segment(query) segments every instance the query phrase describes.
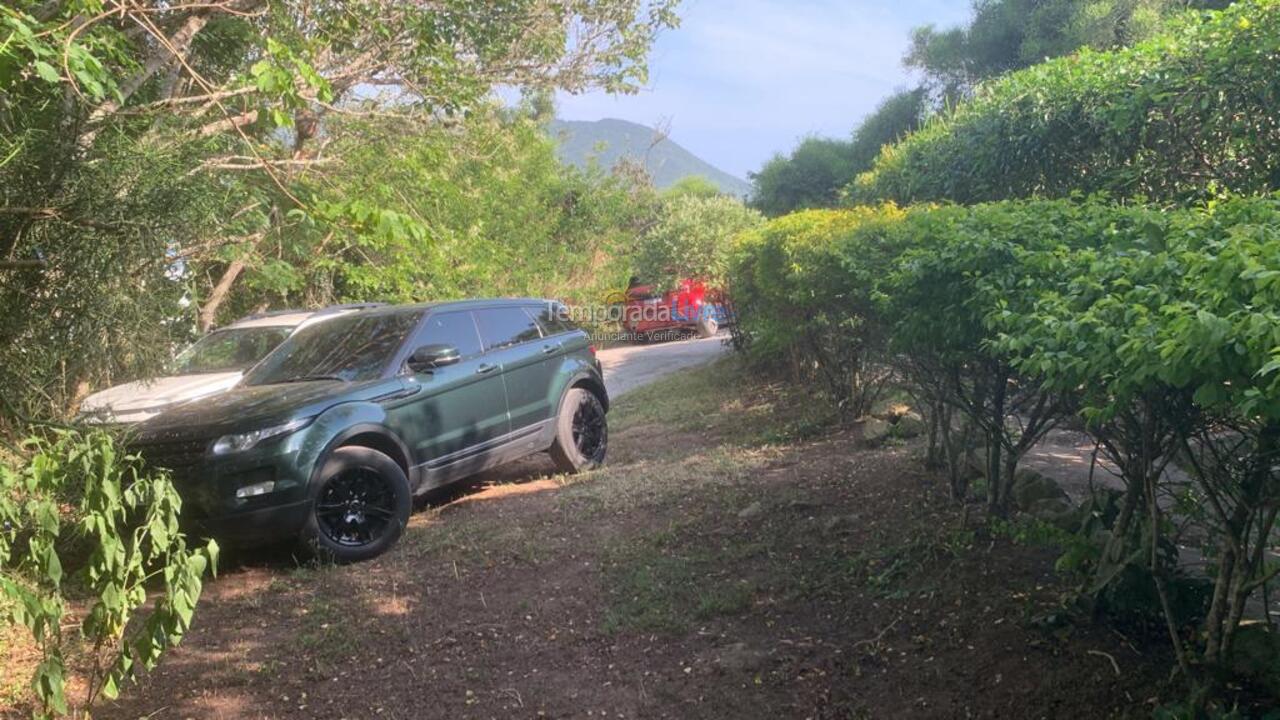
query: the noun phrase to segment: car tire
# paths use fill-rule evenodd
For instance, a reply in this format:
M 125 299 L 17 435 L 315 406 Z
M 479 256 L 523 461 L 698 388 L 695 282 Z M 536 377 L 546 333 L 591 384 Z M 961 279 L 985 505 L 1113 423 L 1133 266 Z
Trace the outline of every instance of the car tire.
M 697 324 L 697 332 L 700 338 L 709 338 L 715 336 L 719 329 L 718 321 L 713 317 L 702 317 Z
M 412 495 L 406 473 L 393 459 L 381 452 L 366 447 L 351 446 L 338 448 L 326 459 L 312 484 L 310 509 L 302 533 L 303 544 L 319 559 L 343 564 L 368 560 L 381 554 L 395 544 L 407 524 L 412 507 Z
M 571 388 L 564 397 L 556 421 L 556 435 L 550 451 L 551 458 L 559 472 L 573 474 L 587 471 L 603 466 L 608 446 L 608 428 L 605 410 L 601 402 L 594 393 L 582 388 Z

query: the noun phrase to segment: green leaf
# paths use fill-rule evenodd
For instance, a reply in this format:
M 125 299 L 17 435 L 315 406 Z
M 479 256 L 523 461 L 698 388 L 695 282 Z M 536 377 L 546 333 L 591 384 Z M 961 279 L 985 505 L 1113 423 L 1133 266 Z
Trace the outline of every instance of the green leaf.
M 38 76 L 47 82 L 55 84 L 60 83 L 62 79 L 60 74 L 53 66 L 46 62 L 39 60 L 33 61 L 33 66 Z

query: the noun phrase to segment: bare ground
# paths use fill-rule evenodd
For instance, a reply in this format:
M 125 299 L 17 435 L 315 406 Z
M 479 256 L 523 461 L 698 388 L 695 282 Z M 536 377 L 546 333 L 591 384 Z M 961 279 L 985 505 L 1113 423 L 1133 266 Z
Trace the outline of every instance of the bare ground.
M 208 587 L 191 634 L 149 678 L 97 714 L 117 718 L 363 717 L 424 718 L 550 717 L 557 718 L 1023 718 L 1148 716 L 1170 663 L 1160 644 L 1131 641 L 1104 627 L 1054 622 L 1062 586 L 1052 573 L 1053 552 L 995 537 L 940 492 L 919 468 L 917 445 L 862 448 L 856 429 L 829 428 L 806 399 L 748 381 L 726 361 L 639 389 L 616 404 L 609 469 L 580 478 L 556 477 L 538 460 L 510 468 L 416 513 L 400 546 L 376 561 L 348 567 L 299 567 L 285 554 L 240 556 Z

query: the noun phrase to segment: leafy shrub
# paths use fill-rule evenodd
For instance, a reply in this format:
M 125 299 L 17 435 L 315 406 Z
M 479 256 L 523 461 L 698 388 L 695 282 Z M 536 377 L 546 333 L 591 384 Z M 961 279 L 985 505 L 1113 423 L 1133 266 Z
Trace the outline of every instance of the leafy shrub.
M 1126 486 L 1102 524 L 1091 528 L 1107 545 L 1072 559 L 1092 573 L 1091 591 L 1106 604 L 1126 596 L 1159 607 L 1184 674 L 1195 679 L 1198 659 L 1220 668 L 1229 658 L 1246 603 L 1278 572 L 1264 561 L 1280 512 L 1280 227 L 1280 197 L 1227 199 L 1180 212 L 1111 204 L 1103 200 L 1009 201 L 966 207 L 870 208 L 805 212 L 775 220 L 740 244 L 731 274 L 747 352 L 806 381 L 817 379 L 836 397 L 850 403 L 860 396 L 852 382 L 869 367 L 888 366 L 917 394 L 953 468 L 956 450 L 947 436 L 967 426 L 986 442 L 986 493 L 993 513 L 1007 513 L 1009 489 L 1019 459 L 1055 422 L 1077 412 Z M 1211 601 L 1205 611 L 1199 589 L 1189 593 L 1177 571 L 1174 520 L 1160 498 L 1172 491 L 1164 471 L 1176 458 L 1193 481 L 1180 491 L 1179 512 L 1192 514 L 1209 537 L 1203 548 L 1213 560 Z M 1199 613 L 1202 640 L 1188 644 L 1180 625 Z
M 1063 196 L 1076 192 L 1110 191 L 1114 196 L 1144 197 L 1158 201 L 1200 199 L 1220 192 L 1257 193 L 1280 187 L 1280 120 L 1273 111 L 1280 100 L 1280 1 L 1244 0 L 1212 13 L 1192 13 L 1171 24 L 1171 30 L 1130 48 L 1107 52 L 1087 50 L 1007 75 L 980 88 L 972 97 L 896 145 L 884 147 L 873 169 L 857 178 L 849 188 L 853 198 L 869 202 L 893 200 L 901 203 L 946 200 L 967 203 L 1031 196 Z
M 744 235 L 731 262 L 730 285 L 739 319 L 738 332 L 747 339 L 750 355 L 760 362 L 783 366 L 805 382 L 816 382 L 829 399 L 854 416 L 866 413 L 882 388 L 884 377 L 876 366 L 880 330 L 872 320 L 871 305 L 875 275 L 882 269 L 876 259 L 892 257 L 893 229 L 905 215 L 892 204 L 878 208 L 805 211 L 771 221 L 760 230 Z
M 1277 402 L 1280 338 L 1280 286 L 1275 269 L 1280 253 L 1280 197 L 1215 202 L 1202 209 L 1147 217 L 1144 232 L 1108 246 L 1058 254 L 1060 280 L 1037 290 L 1031 312 L 1000 316 L 995 323 L 1003 328 L 1000 346 L 1017 353 L 1016 365 L 1037 368 L 1050 388 L 1078 395 L 1086 421 L 1127 484 L 1126 501 L 1111 534 L 1122 539 L 1140 506 L 1149 527 L 1164 528 L 1167 511 L 1153 500 L 1160 493 L 1166 464 L 1179 457 L 1194 482 L 1191 497 L 1181 504 L 1211 532 L 1206 550 L 1215 557 L 1213 601 L 1204 624 L 1204 659 L 1219 664 L 1230 654 L 1232 640 L 1249 597 L 1268 580 L 1264 548 L 1276 523 L 1280 492 L 1276 460 L 1280 453 L 1280 406 Z M 1173 621 L 1172 578 L 1151 550 L 1149 568 L 1167 615 Z M 1104 557 L 1102 571 L 1125 564 L 1129 552 L 1116 547 Z M 1185 671 L 1190 672 L 1189 654 L 1172 625 L 1169 630 Z
M 658 211 L 655 223 L 639 237 L 633 266 L 636 273 L 643 281 L 669 287 L 682 278 L 700 278 L 718 284 L 723 280 L 733 239 L 740 233 L 758 226 L 762 220 L 758 212 L 748 208 L 735 198 L 724 196 L 707 197 L 688 194 L 681 194 L 665 199 Z
M 73 647 L 83 648 L 89 657 L 84 706 L 88 710 L 99 697 L 115 698 L 124 682 L 153 667 L 166 649 L 178 643 L 190 625 L 205 573 L 216 562 L 217 546 L 211 541 L 203 548 L 191 549 L 177 526 L 181 500 L 165 474 L 142 470 L 137 457 L 123 453 L 109 434 L 98 430 L 84 434 L 62 431 L 26 442 L 31 455 L 19 470 L 0 466 L 0 609 L 6 610 L 5 620 L 28 630 L 41 659 L 32 676 L 32 689 L 45 714 L 67 713 L 67 663 Z M 70 607 L 80 619 L 79 645 L 62 632 Z M 144 612 L 149 587 L 156 590 L 151 608 Z

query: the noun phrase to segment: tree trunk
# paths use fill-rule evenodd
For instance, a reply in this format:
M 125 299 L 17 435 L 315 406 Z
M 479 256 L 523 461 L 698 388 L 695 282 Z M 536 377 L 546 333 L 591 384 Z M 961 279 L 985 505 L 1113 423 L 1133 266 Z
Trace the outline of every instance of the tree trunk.
M 1213 596 L 1209 612 L 1205 619 L 1206 633 L 1205 660 L 1211 664 L 1217 663 L 1222 654 L 1224 619 L 1229 613 L 1229 592 L 1232 578 L 1236 573 L 1236 558 L 1234 550 L 1230 547 L 1225 547 L 1219 561 Z
M 987 448 L 988 512 L 1002 518 L 1006 513 L 1002 501 L 1003 464 L 1001 460 L 1003 447 L 1002 438 L 1005 418 L 1005 402 L 1007 379 L 1002 372 L 996 379 L 989 420 Z
M 117 112 L 130 98 L 135 92 L 158 72 L 173 63 L 177 63 L 180 57 L 185 55 L 194 37 L 204 28 L 208 21 L 208 16 L 201 14 L 193 14 L 168 39 L 167 44 L 159 44 L 137 72 L 119 85 L 119 97 L 102 103 L 90 114 L 87 125 L 91 125 Z M 77 141 L 82 150 L 91 147 L 98 133 L 98 129 L 90 129 Z
M 1007 514 L 1012 507 L 1011 502 L 1012 489 L 1014 484 L 1015 475 L 1020 456 L 1012 450 L 1007 450 L 1004 462 L 1004 469 L 1000 484 L 999 505 L 1002 514 Z
M 212 289 L 207 300 L 201 308 L 198 317 L 198 325 L 201 332 L 208 332 L 212 327 L 216 318 L 218 309 L 227 297 L 232 286 L 245 266 L 243 260 L 237 259 L 231 262 L 224 271 L 220 279 Z
M 1151 448 L 1146 447 L 1143 455 L 1148 472 L 1144 482 L 1144 493 L 1148 507 L 1150 526 L 1148 536 L 1149 540 L 1148 555 L 1149 567 L 1164 617 L 1166 626 L 1180 671 L 1188 681 L 1194 682 L 1193 670 L 1185 647 L 1179 634 L 1165 575 L 1166 568 L 1162 566 L 1159 557 L 1159 546 L 1161 518 L 1157 492 L 1158 476 L 1151 468 L 1154 463 Z
M 941 414 L 939 404 L 931 401 L 928 412 L 928 428 L 927 439 L 928 443 L 926 457 L 926 467 L 934 470 L 945 466 L 941 459 L 940 440 L 940 430 Z

